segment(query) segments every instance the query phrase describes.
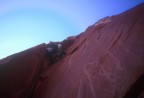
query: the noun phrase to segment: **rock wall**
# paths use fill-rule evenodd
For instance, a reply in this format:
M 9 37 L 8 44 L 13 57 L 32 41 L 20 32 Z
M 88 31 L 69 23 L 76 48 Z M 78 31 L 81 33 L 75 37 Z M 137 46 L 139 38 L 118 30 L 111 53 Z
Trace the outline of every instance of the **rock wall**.
M 51 65 L 45 55 L 45 49 L 46 45 L 44 44 L 14 55 L 0 61 L 0 82 L 0 91 L 2 92 L 0 95 L 3 98 L 139 98 L 144 98 L 143 95 L 144 89 L 143 85 L 144 77 L 143 79 L 144 73 L 144 4 L 141 4 L 121 14 L 109 17 L 105 17 L 86 29 L 86 31 L 75 37 L 70 37 L 62 42 L 65 48 L 64 48 L 67 53 L 67 56 Z

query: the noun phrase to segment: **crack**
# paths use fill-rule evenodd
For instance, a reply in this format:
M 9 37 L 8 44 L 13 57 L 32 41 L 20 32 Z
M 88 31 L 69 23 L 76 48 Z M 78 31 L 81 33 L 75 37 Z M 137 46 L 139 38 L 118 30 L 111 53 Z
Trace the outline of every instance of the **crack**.
M 87 36 L 81 43 L 81 44 L 75 47 L 69 54 L 70 55 L 77 51 L 82 44 L 87 40 Z
M 121 32 L 117 37 L 115 41 L 113 43 L 109 50 L 110 51 L 116 44 L 116 42 L 117 44 L 123 34 L 123 33 L 122 29 Z

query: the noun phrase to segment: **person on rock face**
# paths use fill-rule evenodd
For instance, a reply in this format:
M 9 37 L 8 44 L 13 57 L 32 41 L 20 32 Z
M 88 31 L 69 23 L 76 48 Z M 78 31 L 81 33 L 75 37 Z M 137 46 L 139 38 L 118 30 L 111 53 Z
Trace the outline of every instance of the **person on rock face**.
M 53 42 L 49 41 L 51 42 L 47 45 L 46 51 L 47 49 L 47 55 L 50 61 L 52 61 L 54 59 L 54 55 L 55 55 L 57 49 L 57 45 Z
M 49 41 L 51 42 L 47 45 L 46 52 L 47 50 L 47 55 L 51 63 L 53 63 L 57 60 L 61 59 L 62 58 L 66 55 L 66 53 L 62 48 L 62 46 L 59 42 L 59 44 L 55 42 L 53 42 Z
M 62 49 L 62 45 L 60 44 L 58 44 L 57 55 L 57 56 L 59 59 L 63 58 L 66 54 L 66 52 Z

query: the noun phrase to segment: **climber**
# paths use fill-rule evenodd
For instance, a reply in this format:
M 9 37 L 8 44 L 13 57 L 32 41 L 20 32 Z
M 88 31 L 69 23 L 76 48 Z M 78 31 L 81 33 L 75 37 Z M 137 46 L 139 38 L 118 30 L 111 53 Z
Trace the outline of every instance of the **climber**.
M 50 42 L 47 46 L 46 51 L 47 49 L 47 55 L 51 63 L 52 62 L 53 62 L 62 58 L 66 55 L 66 52 L 62 49 L 62 45 L 61 44 L 56 42 L 51 42 L 50 40 Z
M 58 44 L 57 55 L 58 60 L 59 59 L 63 58 L 66 54 L 66 52 L 62 49 L 62 45 L 60 44 Z
M 56 54 L 57 49 L 57 45 L 53 42 L 49 41 L 51 42 L 47 45 L 46 51 L 47 49 L 47 55 L 50 61 L 53 60 Z

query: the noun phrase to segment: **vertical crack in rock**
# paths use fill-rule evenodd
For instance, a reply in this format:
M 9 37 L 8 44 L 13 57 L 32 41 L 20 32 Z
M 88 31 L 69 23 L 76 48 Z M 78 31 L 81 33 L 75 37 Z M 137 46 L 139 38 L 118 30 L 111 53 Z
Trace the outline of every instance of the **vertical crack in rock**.
M 123 33 L 121 29 L 119 35 L 118 33 L 116 38 L 115 36 L 115 40 L 112 44 L 109 50 L 110 50 L 117 44 L 121 37 Z M 116 31 L 116 33 L 117 33 L 117 32 Z
M 69 54 L 70 55 L 79 49 L 80 46 L 84 44 L 83 43 L 87 40 L 87 36 L 80 44 L 81 45 L 76 46 Z

